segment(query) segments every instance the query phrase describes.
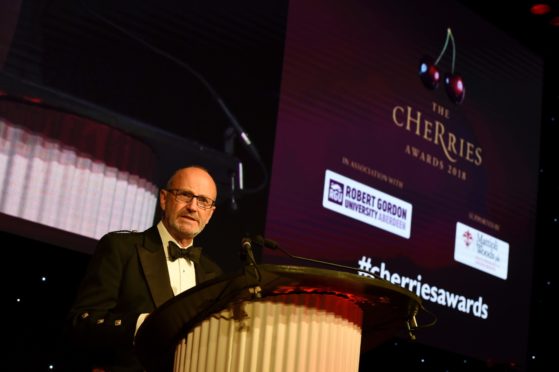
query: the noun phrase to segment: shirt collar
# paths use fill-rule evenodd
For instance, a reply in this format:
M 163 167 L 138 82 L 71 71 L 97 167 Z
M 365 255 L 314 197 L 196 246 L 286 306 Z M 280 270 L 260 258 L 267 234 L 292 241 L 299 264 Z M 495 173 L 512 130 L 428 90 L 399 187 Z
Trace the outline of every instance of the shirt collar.
M 192 246 L 192 242 L 188 247 L 182 247 L 171 235 L 161 220 L 157 225 L 157 228 L 162 242 L 166 257 L 169 257 L 168 246 L 169 241 L 175 242 L 174 243 L 178 246 L 182 248 L 187 248 L 191 246 Z

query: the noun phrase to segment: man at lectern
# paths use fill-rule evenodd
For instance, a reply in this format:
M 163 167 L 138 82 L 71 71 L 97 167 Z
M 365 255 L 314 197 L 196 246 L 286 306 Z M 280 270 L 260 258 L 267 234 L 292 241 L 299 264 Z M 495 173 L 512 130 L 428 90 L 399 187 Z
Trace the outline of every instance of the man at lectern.
M 79 362 L 82 371 L 142 371 L 142 367 L 134 353 L 134 338 L 139 327 L 147 316 L 159 306 L 174 296 L 202 282 L 220 276 L 223 272 L 218 265 L 202 254 L 200 248 L 193 246 L 194 240 L 210 220 L 216 208 L 217 185 L 207 170 L 199 166 L 190 166 L 176 171 L 159 194 L 159 202 L 162 213 L 161 222 L 143 232 L 111 232 L 101 238 L 93 255 L 69 315 L 68 326 L 68 339 L 72 346 L 72 363 Z

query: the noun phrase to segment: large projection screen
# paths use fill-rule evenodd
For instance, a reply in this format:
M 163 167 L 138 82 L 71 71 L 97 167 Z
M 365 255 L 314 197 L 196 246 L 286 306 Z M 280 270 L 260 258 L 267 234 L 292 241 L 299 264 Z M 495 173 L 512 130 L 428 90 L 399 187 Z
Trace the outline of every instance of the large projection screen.
M 536 210 L 543 62 L 523 46 L 458 3 L 443 1 L 300 0 L 290 2 L 286 38 L 284 64 L 265 235 L 293 254 L 355 267 L 360 275 L 379 276 L 418 294 L 428 309 L 438 316 L 437 325 L 418 332 L 418 342 L 481 359 L 524 365 L 526 356 Z M 420 77 L 420 62 L 428 56 L 440 73 L 440 84 L 429 89 Z M 464 97 L 446 93 L 444 77 L 446 73 L 461 76 L 465 92 Z M 292 262 L 276 251 L 263 251 L 263 261 L 270 263 Z

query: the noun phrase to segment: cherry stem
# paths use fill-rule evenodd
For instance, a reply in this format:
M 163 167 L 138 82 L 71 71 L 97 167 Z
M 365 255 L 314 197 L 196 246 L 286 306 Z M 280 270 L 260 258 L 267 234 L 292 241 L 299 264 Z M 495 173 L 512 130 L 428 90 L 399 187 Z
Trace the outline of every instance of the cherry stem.
M 448 45 L 449 39 L 451 40 L 452 44 L 452 67 L 451 71 L 452 75 L 454 73 L 455 63 L 455 56 L 456 54 L 455 43 L 452 32 L 450 28 L 447 28 L 447 33 L 445 41 L 443 48 L 441 52 L 434 63 L 434 65 L 437 65 L 444 54 Z

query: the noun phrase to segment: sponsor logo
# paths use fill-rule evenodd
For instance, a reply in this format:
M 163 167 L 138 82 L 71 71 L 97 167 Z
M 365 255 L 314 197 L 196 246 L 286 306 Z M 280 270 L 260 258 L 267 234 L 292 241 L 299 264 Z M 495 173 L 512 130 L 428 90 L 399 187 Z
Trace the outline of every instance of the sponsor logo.
M 454 260 L 484 272 L 506 280 L 508 275 L 509 247 L 508 243 L 490 235 L 459 222 L 457 222 L 456 227 Z
M 361 183 L 327 169 L 325 175 L 323 198 L 323 207 L 341 214 L 348 217 L 368 224 L 402 237 L 409 239 L 411 232 L 412 206 L 411 204 L 395 197 Z
M 339 205 L 343 205 L 343 196 L 344 186 L 343 184 L 332 179 L 330 181 L 328 196 L 328 200 Z

